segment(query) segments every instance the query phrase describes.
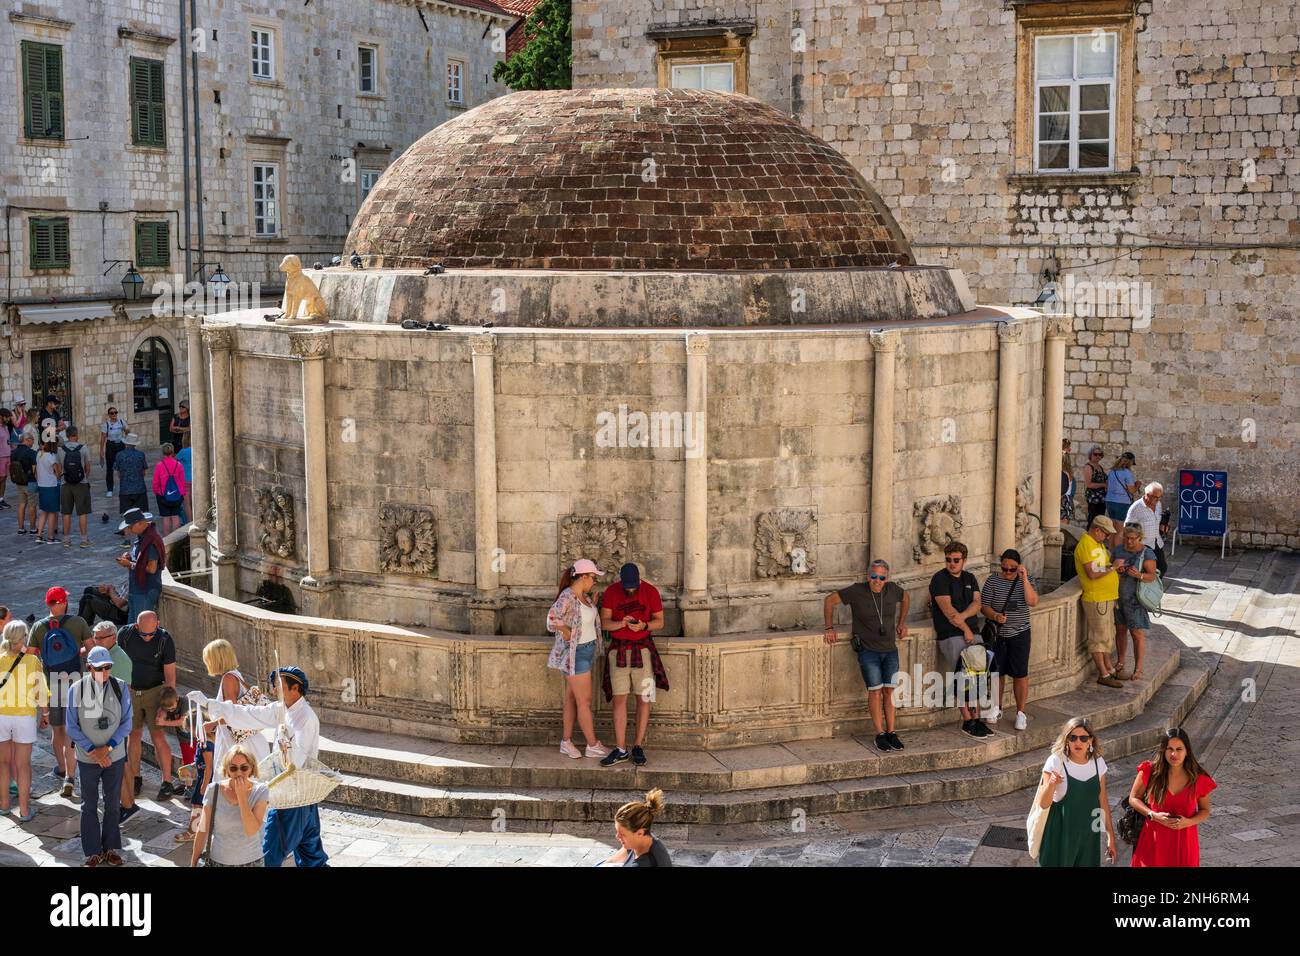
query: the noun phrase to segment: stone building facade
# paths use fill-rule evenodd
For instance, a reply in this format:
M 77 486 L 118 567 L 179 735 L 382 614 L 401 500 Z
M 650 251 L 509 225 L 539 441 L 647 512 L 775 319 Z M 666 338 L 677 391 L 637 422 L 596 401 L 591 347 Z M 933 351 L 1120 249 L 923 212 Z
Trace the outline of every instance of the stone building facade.
M 920 259 L 962 268 L 981 302 L 1034 303 L 1051 282 L 1077 333 L 1068 351 L 1065 432 L 1080 453 L 1099 442 L 1110 462 L 1125 447 L 1136 451 L 1139 477 L 1173 486 L 1178 467 L 1226 468 L 1233 477 L 1229 524 L 1237 544 L 1300 547 L 1300 479 L 1293 452 L 1300 435 L 1300 343 L 1294 294 L 1300 262 L 1297 70 L 1300 58 L 1293 4 L 1272 0 L 1229 10 L 1205 0 L 1166 5 L 1145 0 L 899 0 L 883 3 L 818 0 L 651 0 L 633 5 L 574 0 L 574 84 L 579 87 L 710 85 L 746 93 L 786 112 L 846 155 L 890 204 Z
M 507 90 L 490 78 L 516 16 L 486 0 L 380 0 L 359 4 L 285 4 L 248 0 L 200 0 L 196 28 L 182 37 L 176 2 L 112 0 L 87 4 L 21 0 L 0 21 L 0 78 L 18 105 L 0 130 L 0 173 L 5 205 L 5 349 L 0 350 L 0 402 L 53 390 L 77 421 L 99 421 L 108 403 L 118 403 L 149 445 L 158 441 L 158 424 L 188 392 L 186 340 L 175 305 L 192 300 L 218 267 L 232 280 L 228 305 L 275 308 L 282 280 L 278 266 L 285 254 L 297 254 L 307 266 L 339 254 L 357 208 L 389 163 L 422 133 Z M 205 256 L 197 254 L 197 184 L 191 171 L 192 271 L 186 274 L 184 122 L 200 122 Z M 198 55 L 198 99 L 183 116 L 181 68 L 190 69 L 190 49 Z M 143 281 L 141 302 L 123 303 L 122 278 L 133 265 Z

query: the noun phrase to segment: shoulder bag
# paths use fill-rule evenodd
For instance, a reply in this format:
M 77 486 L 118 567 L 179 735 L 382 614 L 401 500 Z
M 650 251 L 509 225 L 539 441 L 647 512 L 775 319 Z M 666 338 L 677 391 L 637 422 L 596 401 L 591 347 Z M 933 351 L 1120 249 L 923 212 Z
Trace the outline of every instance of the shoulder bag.
M 980 633 L 985 644 L 994 655 L 998 657 L 1002 648 L 1002 640 L 1000 636 L 1000 625 L 995 621 L 986 618 Z M 1016 587 L 1021 582 L 1018 576 L 1013 582 L 1006 597 L 1003 602 L 1002 607 L 998 609 L 998 614 L 1004 614 L 1010 602 Z
M 15 659 L 8 670 L 0 681 L 0 689 L 3 689 L 7 683 L 15 669 L 22 660 L 24 656 L 24 653 L 15 653 Z

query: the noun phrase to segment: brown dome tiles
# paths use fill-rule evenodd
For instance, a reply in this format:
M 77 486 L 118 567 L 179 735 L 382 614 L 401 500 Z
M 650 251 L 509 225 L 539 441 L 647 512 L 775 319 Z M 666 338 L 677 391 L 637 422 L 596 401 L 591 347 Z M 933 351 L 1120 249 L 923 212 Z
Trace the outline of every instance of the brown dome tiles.
M 357 216 L 345 252 L 358 251 L 371 267 L 399 267 L 439 261 L 450 267 L 613 269 L 762 269 L 876 267 L 913 261 L 905 239 L 882 202 L 845 158 L 774 110 L 746 98 L 698 91 L 634 90 L 521 93 L 495 100 L 429 133 L 399 157 Z M 654 179 L 646 180 L 647 159 L 654 159 Z

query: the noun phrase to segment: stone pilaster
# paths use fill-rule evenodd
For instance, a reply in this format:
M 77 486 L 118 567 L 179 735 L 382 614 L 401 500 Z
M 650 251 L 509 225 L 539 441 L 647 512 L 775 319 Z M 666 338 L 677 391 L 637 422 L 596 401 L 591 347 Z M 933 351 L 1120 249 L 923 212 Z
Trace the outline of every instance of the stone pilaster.
M 894 405 L 896 356 L 900 338 L 899 333 L 878 330 L 868 333 L 874 356 L 873 421 L 870 513 L 869 520 L 870 560 L 883 559 L 894 565 L 893 545 L 893 490 L 895 482 L 895 459 L 894 438 L 895 418 Z
M 1044 551 L 1043 579 L 1048 583 L 1059 583 L 1062 545 L 1065 538 L 1060 529 L 1060 509 L 1051 505 L 1060 480 L 1056 477 L 1060 468 L 1062 455 L 1061 449 L 1064 414 L 1066 341 L 1072 334 L 1072 320 L 1067 317 L 1046 317 L 1044 330 L 1045 350 L 1043 368 L 1044 393 L 1043 397 L 1041 511 Z
M 501 603 L 497 560 L 500 555 L 498 540 L 498 495 L 495 414 L 495 337 L 490 333 L 482 333 L 470 339 L 474 396 L 475 528 L 475 595 L 470 604 L 470 633 L 495 634 L 499 629 Z
M 686 336 L 686 414 L 694 429 L 695 444 L 693 448 L 687 448 L 684 466 L 683 571 L 681 606 L 684 636 L 698 638 L 707 636 L 710 629 L 710 613 L 708 609 L 708 530 L 707 526 L 708 480 L 707 412 L 708 392 L 708 359 L 709 337 L 703 334 L 694 334 Z
M 994 520 L 991 550 L 994 558 L 1004 549 L 1017 547 L 1016 530 L 1016 488 L 1019 483 L 1018 464 L 1018 438 L 1020 418 L 1019 390 L 1023 323 L 1007 321 L 998 326 L 999 346 L 997 436 L 994 483 Z
M 189 538 L 192 572 L 209 566 L 207 533 L 208 518 L 211 502 L 211 474 L 209 440 L 209 407 L 200 316 L 185 317 L 187 344 L 187 370 L 191 419 L 190 445 L 192 478 L 190 495 L 191 523 Z M 186 583 L 199 588 L 212 586 L 200 577 L 186 578 Z
M 301 581 L 303 612 L 313 616 L 330 616 L 329 595 L 332 590 L 330 579 L 328 487 L 327 482 L 327 440 L 325 392 L 325 362 L 331 351 L 332 333 L 325 331 L 290 333 L 290 352 L 301 360 L 302 377 L 307 555 L 307 575 Z
M 216 496 L 216 542 L 211 557 L 213 574 L 212 591 L 220 597 L 237 600 L 235 552 L 237 545 L 237 517 L 235 499 L 234 421 L 233 385 L 236 331 L 233 326 L 206 324 L 200 332 L 210 356 L 211 386 L 210 419 L 214 425 L 212 467 Z

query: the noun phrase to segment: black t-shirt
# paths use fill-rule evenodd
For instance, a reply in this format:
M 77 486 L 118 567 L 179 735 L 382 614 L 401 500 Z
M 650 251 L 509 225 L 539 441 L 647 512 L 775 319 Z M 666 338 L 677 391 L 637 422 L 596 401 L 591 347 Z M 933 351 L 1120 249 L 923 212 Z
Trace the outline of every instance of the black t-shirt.
M 669 867 L 673 866 L 669 853 L 661 842 L 656 838 L 652 837 L 652 844 L 649 850 L 639 857 L 629 857 L 623 866 L 652 867 L 662 866 Z
M 170 633 L 159 625 L 154 636 L 147 641 L 140 635 L 136 624 L 128 624 L 119 629 L 118 642 L 133 663 L 131 689 L 136 690 L 149 690 L 164 683 L 163 666 L 176 663 L 175 645 Z
M 170 441 L 176 450 L 179 450 L 189 445 L 190 432 L 175 433 L 169 431 Z M 174 415 L 172 420 L 171 425 L 177 428 L 189 428 L 191 425 L 191 417 L 189 416 L 182 418 L 178 415 Z
M 978 591 L 978 582 L 974 575 L 964 570 L 958 579 L 954 577 L 944 568 L 933 575 L 929 587 L 932 617 L 937 639 L 943 639 L 964 633 L 949 621 L 939 606 L 936 597 L 945 596 L 950 598 L 954 609 L 960 612 L 967 611 L 975 599 L 975 595 Z
M 891 581 L 887 581 L 880 594 L 872 592 L 869 584 L 858 582 L 837 591 L 842 602 L 850 608 L 852 615 L 852 633 L 865 648 L 876 652 L 885 653 L 896 650 L 896 631 L 898 611 L 904 596 L 903 588 Z

